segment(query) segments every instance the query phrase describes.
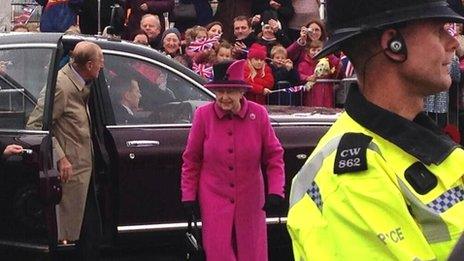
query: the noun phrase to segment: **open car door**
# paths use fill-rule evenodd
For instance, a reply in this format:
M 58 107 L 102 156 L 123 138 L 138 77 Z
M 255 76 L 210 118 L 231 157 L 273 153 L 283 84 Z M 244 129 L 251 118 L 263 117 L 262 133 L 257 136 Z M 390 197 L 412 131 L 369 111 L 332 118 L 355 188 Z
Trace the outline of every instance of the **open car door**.
M 18 253 L 39 252 L 46 254 L 52 252 L 56 245 L 57 239 L 57 232 L 55 208 L 61 197 L 61 189 L 53 153 L 50 129 L 54 92 L 57 74 L 57 68 L 62 54 L 61 41 L 61 34 L 24 34 L 18 35 L 0 35 L 0 142 L 5 145 L 12 144 L 19 144 L 26 150 L 21 154 L 4 158 L 0 164 L 0 249 L 6 250 L 16 249 Z M 39 110 L 43 117 L 40 123 L 32 126 L 28 123 L 30 115 L 35 110 Z M 43 106 L 38 106 L 42 98 Z

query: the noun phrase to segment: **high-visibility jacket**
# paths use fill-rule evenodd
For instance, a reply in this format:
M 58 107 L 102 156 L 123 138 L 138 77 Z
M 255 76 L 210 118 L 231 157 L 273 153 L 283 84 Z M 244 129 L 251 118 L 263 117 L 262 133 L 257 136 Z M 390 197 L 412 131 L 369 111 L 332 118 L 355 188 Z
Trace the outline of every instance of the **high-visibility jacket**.
M 464 151 L 447 136 L 443 134 L 425 114 L 419 114 L 412 122 L 368 102 L 356 89 L 352 89 L 347 100 L 346 110 L 322 139 L 308 160 L 293 180 L 290 196 L 290 205 L 287 224 L 292 240 L 295 260 L 315 260 L 319 261 L 344 260 L 446 260 L 464 229 L 464 188 L 463 184 L 464 166 Z

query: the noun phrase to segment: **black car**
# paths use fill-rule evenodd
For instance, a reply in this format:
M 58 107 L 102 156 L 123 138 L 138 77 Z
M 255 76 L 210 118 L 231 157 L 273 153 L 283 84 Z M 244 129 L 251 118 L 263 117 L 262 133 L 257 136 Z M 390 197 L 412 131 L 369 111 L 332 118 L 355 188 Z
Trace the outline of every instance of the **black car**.
M 102 224 L 101 241 L 106 246 L 122 244 L 124 238 L 145 238 L 149 234 L 156 239 L 147 241 L 155 247 L 182 244 L 186 225 L 180 202 L 180 185 L 181 155 L 185 146 L 194 111 L 198 106 L 214 100 L 214 95 L 203 87 L 204 80 L 193 72 L 158 52 L 146 47 L 122 41 L 95 37 L 55 34 L 0 34 L 0 141 L 7 144 L 14 143 L 21 145 L 30 151 L 21 155 L 10 157 L 0 171 L 0 246 L 49 253 L 65 250 L 73 245 L 58 245 L 55 206 L 60 200 L 61 192 L 55 157 L 51 143 L 51 119 L 57 71 L 69 60 L 70 52 L 79 41 L 86 40 L 94 42 L 103 48 L 105 67 L 91 86 L 90 108 L 92 120 L 92 135 L 95 155 L 92 187 L 95 191 L 99 209 L 86 214 L 99 219 Z M 300 107 L 269 106 L 268 110 L 275 130 L 285 150 L 287 195 L 292 179 L 320 139 L 340 113 L 335 110 Z M 118 77 L 128 77 L 138 83 L 141 91 L 140 111 L 136 112 L 134 122 L 117 122 L 113 108 L 117 102 L 112 94 L 111 81 Z M 285 234 L 285 209 L 280 215 L 266 219 L 271 228 L 270 237 L 277 236 L 270 244 L 288 244 L 288 235 L 284 235 L 285 241 L 278 233 Z M 45 95 L 43 126 L 41 130 L 27 129 L 26 122 L 40 95 Z M 146 99 L 154 86 L 160 86 L 159 77 L 165 77 L 167 95 L 160 99 Z M 277 227 L 277 233 L 271 232 Z

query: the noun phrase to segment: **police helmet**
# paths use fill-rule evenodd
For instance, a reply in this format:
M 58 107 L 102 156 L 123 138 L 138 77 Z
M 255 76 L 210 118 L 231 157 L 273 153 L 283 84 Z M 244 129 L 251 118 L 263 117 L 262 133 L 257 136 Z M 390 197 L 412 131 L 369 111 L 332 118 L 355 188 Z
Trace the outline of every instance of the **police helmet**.
M 335 51 L 340 50 L 342 44 L 355 37 L 373 29 L 380 29 L 400 23 L 415 20 L 434 18 L 440 19 L 444 19 L 450 22 L 464 22 L 464 17 L 453 11 L 445 0 L 348 0 L 326 0 L 327 19 L 326 24 L 329 37 L 320 53 L 317 54 L 317 58 L 325 56 Z

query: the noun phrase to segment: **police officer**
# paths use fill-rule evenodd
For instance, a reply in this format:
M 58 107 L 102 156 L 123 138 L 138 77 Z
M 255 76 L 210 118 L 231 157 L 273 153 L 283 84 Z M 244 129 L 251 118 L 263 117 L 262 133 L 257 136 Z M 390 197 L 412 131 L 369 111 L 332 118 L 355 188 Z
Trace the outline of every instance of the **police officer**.
M 291 235 L 296 260 L 445 260 L 464 229 L 464 188 L 463 184 L 464 168 L 464 151 L 438 128 L 423 112 L 423 98 L 434 93 L 448 90 L 450 86 L 449 65 L 459 42 L 445 30 L 447 22 L 463 22 L 464 18 L 451 10 L 445 0 L 327 0 L 327 27 L 331 36 L 318 57 L 341 50 L 350 58 L 356 70 L 359 86 L 351 89 L 346 102 L 346 110 L 322 139 L 311 156 L 293 180 L 290 197 L 290 206 L 287 225 Z

